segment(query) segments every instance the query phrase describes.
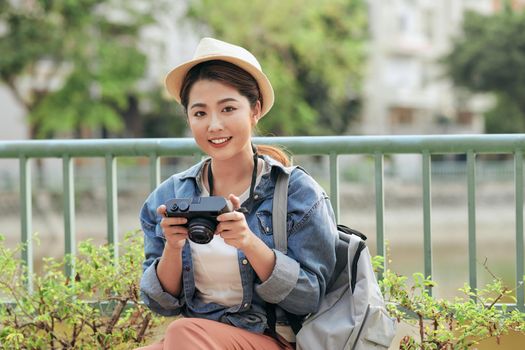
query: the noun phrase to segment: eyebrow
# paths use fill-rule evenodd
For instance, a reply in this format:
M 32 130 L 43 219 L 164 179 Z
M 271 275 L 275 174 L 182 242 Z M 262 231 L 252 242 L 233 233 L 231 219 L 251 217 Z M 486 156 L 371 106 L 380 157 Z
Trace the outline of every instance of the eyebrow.
M 227 98 L 226 98 L 219 100 L 217 104 L 222 104 L 226 102 L 232 102 L 230 101 L 237 102 L 239 101 L 234 98 L 229 97 Z M 198 107 L 206 107 L 206 104 L 204 103 L 196 103 L 192 105 L 191 104 L 190 109 L 192 109 Z
M 218 100 L 218 104 L 222 104 L 223 103 L 232 101 L 236 102 L 238 101 L 234 98 L 233 98 L 229 97 L 231 98 L 226 98 L 219 101 Z
M 190 105 L 190 109 L 191 109 L 198 107 L 204 107 L 207 105 L 203 103 L 196 103 L 194 104 L 191 106 Z

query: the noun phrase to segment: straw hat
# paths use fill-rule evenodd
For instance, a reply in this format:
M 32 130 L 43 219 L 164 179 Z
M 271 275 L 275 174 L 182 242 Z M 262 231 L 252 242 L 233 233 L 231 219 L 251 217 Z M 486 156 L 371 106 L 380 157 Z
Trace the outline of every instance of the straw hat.
M 184 78 L 190 69 L 196 65 L 202 62 L 214 60 L 219 60 L 231 63 L 243 69 L 253 76 L 257 82 L 261 93 L 263 102 L 262 104 L 261 117 L 265 115 L 270 109 L 274 102 L 274 93 L 270 81 L 262 71 L 261 67 L 255 56 L 244 48 L 215 39 L 206 37 L 200 40 L 192 59 L 176 67 L 168 73 L 165 80 L 165 84 L 168 91 L 175 99 L 177 102 L 181 103 L 181 99 L 180 94 Z

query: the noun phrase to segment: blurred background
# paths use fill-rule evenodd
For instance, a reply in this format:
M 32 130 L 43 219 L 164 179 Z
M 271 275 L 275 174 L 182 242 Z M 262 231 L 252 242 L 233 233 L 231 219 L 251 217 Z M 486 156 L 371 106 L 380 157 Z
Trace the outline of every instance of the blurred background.
M 163 78 L 170 69 L 191 57 L 200 37 L 211 36 L 246 47 L 255 54 L 275 88 L 276 102 L 268 117 L 260 122 L 260 136 L 522 133 L 525 129 L 525 0 L 220 0 L 139 1 L 135 0 L 0 0 L 0 140 L 72 138 L 156 138 L 189 136 L 182 109 L 165 94 Z M 464 156 L 432 157 L 433 231 L 437 296 L 453 296 L 468 278 L 466 170 Z M 481 265 L 486 260 L 493 273 L 514 284 L 514 197 L 512 157 L 486 155 L 477 158 L 478 246 L 481 285 L 491 277 Z M 420 155 L 397 155 L 385 159 L 385 228 L 392 268 L 402 274 L 423 270 L 421 163 Z M 35 251 L 38 256 L 61 256 L 63 249 L 62 188 L 62 165 L 59 159 L 34 162 L 33 226 L 42 241 Z M 347 156 L 341 160 L 341 221 L 368 234 L 373 251 L 375 230 L 373 160 L 364 156 Z M 76 159 L 77 239 L 104 240 L 106 227 L 104 160 Z M 148 193 L 148 159 L 118 159 L 119 222 L 122 233 L 139 228 L 138 211 Z M 16 244 L 20 238 L 18 160 L 0 160 L 0 231 L 8 237 L 8 244 Z M 305 166 L 329 191 L 327 160 L 320 157 L 298 157 L 296 162 Z M 162 159 L 162 179 L 191 165 L 194 159 Z

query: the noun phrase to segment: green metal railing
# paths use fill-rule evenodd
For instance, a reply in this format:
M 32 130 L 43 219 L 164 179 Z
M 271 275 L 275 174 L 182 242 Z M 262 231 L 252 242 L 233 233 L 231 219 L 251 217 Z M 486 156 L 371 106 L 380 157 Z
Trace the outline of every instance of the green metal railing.
M 523 282 L 524 270 L 523 208 L 523 153 L 525 149 L 525 135 L 508 135 L 444 135 L 422 136 L 344 136 L 322 137 L 285 137 L 255 138 L 253 143 L 281 145 L 296 155 L 325 155 L 329 157 L 329 166 L 331 199 L 337 218 L 339 218 L 339 156 L 354 154 L 372 155 L 375 160 L 376 243 L 378 255 L 385 256 L 384 207 L 384 156 L 394 154 L 420 154 L 422 158 L 423 228 L 424 274 L 431 277 L 433 270 L 432 246 L 431 169 L 431 155 L 444 154 L 466 154 L 467 170 L 468 210 L 468 248 L 469 284 L 474 290 L 477 286 L 476 255 L 476 158 L 478 154 L 512 154 L 514 159 L 516 284 L 516 307 L 525 311 Z M 0 141 L 0 158 L 18 158 L 20 166 L 21 240 L 28 245 L 22 254 L 31 275 L 33 269 L 31 183 L 31 171 L 30 160 L 34 158 L 61 158 L 63 163 L 65 254 L 75 254 L 74 159 L 78 157 L 96 157 L 105 159 L 107 204 L 107 238 L 109 243 L 118 243 L 117 200 L 117 170 L 116 161 L 118 157 L 149 157 L 150 188 L 155 188 L 160 182 L 160 157 L 193 156 L 198 158 L 202 156 L 192 138 L 176 139 L 115 139 L 93 140 Z M 31 280 L 27 288 L 32 289 Z M 67 273 L 73 273 L 70 266 Z M 113 253 L 118 257 L 118 250 Z

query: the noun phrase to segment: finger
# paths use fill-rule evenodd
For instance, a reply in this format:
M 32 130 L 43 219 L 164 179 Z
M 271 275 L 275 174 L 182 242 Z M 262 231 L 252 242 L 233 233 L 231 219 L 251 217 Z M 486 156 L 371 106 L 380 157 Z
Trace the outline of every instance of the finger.
M 234 194 L 230 194 L 228 197 L 228 198 L 232 204 L 234 210 L 241 207 L 240 199 L 236 196 Z
M 184 225 L 187 223 L 187 219 L 184 217 L 164 217 L 161 222 L 161 226 L 163 227 L 167 227 L 179 225 Z
M 233 232 L 230 228 L 222 226 L 222 227 L 219 225 L 216 230 L 216 233 L 220 235 L 223 239 L 224 238 L 229 235 L 233 234 Z
M 161 206 L 157 207 L 157 214 L 164 216 L 166 215 L 166 206 L 164 205 L 159 205 Z
M 235 239 L 235 237 L 233 233 L 229 231 L 223 231 L 219 233 L 219 234 L 222 239 L 227 240 Z
M 230 221 L 236 221 L 243 220 L 245 217 L 243 213 L 237 211 L 233 211 L 233 212 L 224 213 L 218 216 L 217 217 L 217 221 L 221 222 Z
M 167 236 L 178 236 L 187 235 L 188 233 L 188 231 L 186 227 L 180 226 L 173 226 L 175 227 L 166 228 L 168 229 L 164 230 L 164 235 Z
M 188 238 L 188 234 L 186 233 L 178 233 L 180 234 L 176 234 L 166 235 L 164 237 L 166 242 L 167 242 L 170 244 L 179 244 L 179 242 L 185 242 Z
M 226 227 L 224 223 L 219 223 L 216 228 L 215 232 L 216 234 L 220 234 L 226 230 Z
M 188 222 L 188 219 L 181 217 L 167 217 L 161 220 L 165 223 L 165 225 L 169 226 L 184 225 Z
M 240 237 L 236 234 L 230 231 L 224 231 L 220 233 L 220 237 L 224 240 L 224 242 L 230 245 L 237 246 L 240 240 L 242 240 L 242 237 Z
M 221 222 L 217 225 L 216 232 L 227 232 L 225 231 L 239 232 L 247 228 L 247 226 L 238 221 L 224 221 L 226 222 Z

